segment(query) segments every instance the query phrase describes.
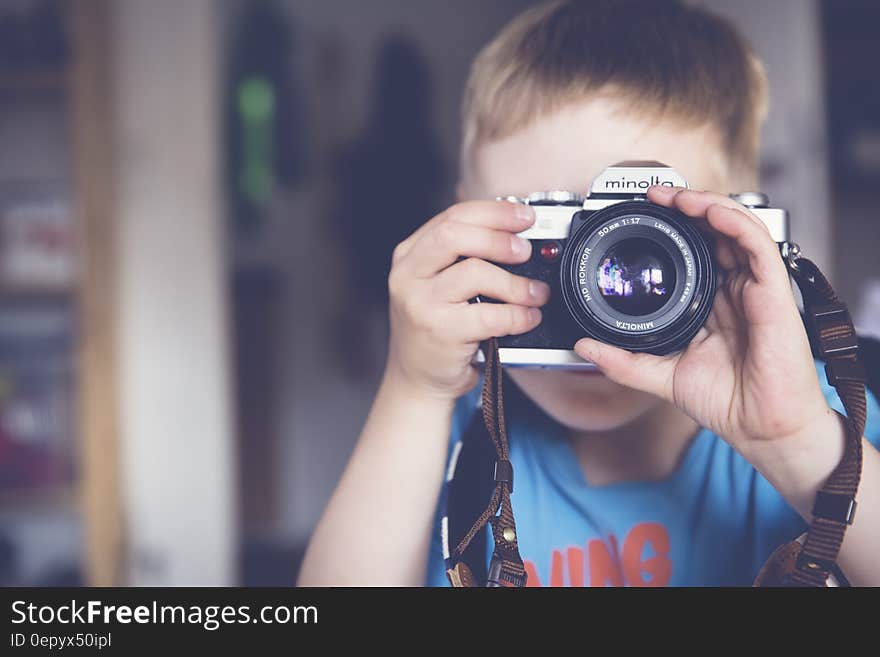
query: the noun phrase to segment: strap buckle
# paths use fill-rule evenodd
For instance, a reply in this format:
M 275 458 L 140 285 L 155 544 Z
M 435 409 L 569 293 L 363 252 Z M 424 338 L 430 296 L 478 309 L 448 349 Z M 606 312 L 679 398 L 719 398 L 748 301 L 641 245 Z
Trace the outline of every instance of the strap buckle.
M 507 566 L 505 559 L 493 553 L 489 566 L 487 580 L 487 587 L 502 587 L 517 588 L 525 586 L 527 579 L 527 574 L 515 572 Z
M 819 355 L 823 360 L 856 354 L 858 348 L 858 341 L 849 312 L 845 304 L 838 302 L 812 307 L 807 314 L 809 324 Z M 846 333 L 832 337 L 822 337 L 830 329 L 849 329 Z
M 819 491 L 816 496 L 812 512 L 812 516 L 848 525 L 852 525 L 857 505 L 854 496 L 841 493 L 832 493 L 824 491 Z
M 826 378 L 830 386 L 837 387 L 840 383 L 851 382 L 861 384 L 865 384 L 867 380 L 867 371 L 863 363 L 860 360 L 836 358 L 825 363 L 825 368 Z
M 496 483 L 507 483 L 509 488 L 509 492 L 513 493 L 513 468 L 511 462 L 506 459 L 500 459 L 495 462 L 494 475 L 494 480 Z
M 801 549 L 796 561 L 796 568 L 802 572 L 815 573 L 822 573 L 826 577 L 836 569 L 836 563 L 819 557 L 807 555 Z

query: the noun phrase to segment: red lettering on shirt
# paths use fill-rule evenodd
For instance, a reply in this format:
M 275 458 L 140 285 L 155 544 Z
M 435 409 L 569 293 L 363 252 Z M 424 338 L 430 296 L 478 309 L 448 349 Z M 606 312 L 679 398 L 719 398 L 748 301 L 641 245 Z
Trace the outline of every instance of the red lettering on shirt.
M 581 547 L 566 547 L 565 554 L 559 549 L 552 550 L 550 568 L 550 587 L 560 587 L 565 585 L 563 576 L 564 571 L 568 573 L 568 585 L 575 587 L 585 586 L 585 565 L 589 570 L 589 585 L 593 587 L 600 586 L 667 586 L 671 578 L 672 563 L 669 557 L 670 543 L 669 535 L 665 527 L 657 523 L 646 522 L 633 526 L 624 539 L 622 552 L 614 535 L 608 535 L 607 540 L 593 539 L 586 543 L 586 553 Z M 524 564 L 528 577 L 527 586 L 542 586 L 534 562 L 525 559 Z M 650 556 L 644 557 L 648 547 L 654 553 Z
M 641 523 L 631 529 L 624 543 L 622 557 L 625 578 L 631 586 L 661 587 L 667 585 L 670 579 L 672 563 L 668 557 L 669 549 L 669 537 L 665 527 L 657 523 Z M 645 549 L 649 544 L 653 549 L 656 555 L 643 560 L 643 556 Z M 645 574 L 651 576 L 646 579 Z
M 589 540 L 588 547 L 590 578 L 590 587 L 623 586 L 623 576 L 617 556 L 616 542 L 613 536 L 609 536 L 614 554 L 609 549 L 605 542 L 599 539 Z
M 569 580 L 569 586 L 574 587 L 584 587 L 584 553 L 581 548 L 573 547 L 569 547 L 566 552 L 568 564 Z
M 529 560 L 524 560 L 524 565 L 527 576 L 526 587 L 542 587 L 542 585 L 533 562 Z
M 563 581 L 563 560 L 562 553 L 558 550 L 554 550 L 552 551 L 550 585 L 552 587 L 560 587 L 564 586 Z

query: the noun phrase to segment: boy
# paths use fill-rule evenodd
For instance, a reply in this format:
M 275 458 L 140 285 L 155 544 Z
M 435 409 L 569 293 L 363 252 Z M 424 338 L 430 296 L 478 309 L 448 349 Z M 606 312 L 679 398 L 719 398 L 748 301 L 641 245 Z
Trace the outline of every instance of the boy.
M 762 224 L 725 195 L 756 187 L 759 132 L 765 106 L 765 80 L 760 64 L 728 23 L 679 2 L 556 2 L 532 9 L 513 21 L 477 56 L 466 91 L 459 203 L 432 219 L 396 248 L 390 277 L 391 341 L 385 376 L 353 456 L 312 539 L 300 576 L 300 584 L 446 584 L 435 514 L 450 434 L 458 435 L 473 410 L 478 373 L 469 365 L 481 339 L 527 331 L 538 325 L 549 293 L 545 284 L 514 276 L 491 263 L 523 263 L 530 255 L 530 244 L 515 235 L 535 220 L 528 207 L 482 199 L 556 189 L 581 191 L 605 167 L 624 160 L 656 160 L 675 168 L 696 191 L 652 187 L 648 198 L 708 224 L 716 234 L 719 288 L 709 320 L 685 351 L 665 357 L 633 354 L 584 338 L 574 349 L 601 369 L 601 375 L 524 369 L 508 372 L 531 403 L 507 409 L 511 451 L 517 479 L 514 501 L 520 550 L 532 585 L 749 585 L 771 551 L 805 531 L 816 492 L 841 459 L 845 439 L 836 397 L 820 384 L 779 251 Z M 853 584 L 880 585 L 880 455 L 866 439 L 858 513 L 846 536 L 838 563 Z M 870 399 L 867 438 L 880 440 L 876 402 Z M 502 304 L 467 304 L 476 294 L 492 297 Z

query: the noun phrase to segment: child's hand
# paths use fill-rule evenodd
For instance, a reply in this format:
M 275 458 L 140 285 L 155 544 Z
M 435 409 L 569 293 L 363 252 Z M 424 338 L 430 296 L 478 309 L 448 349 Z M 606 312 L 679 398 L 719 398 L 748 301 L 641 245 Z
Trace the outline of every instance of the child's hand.
M 391 337 L 387 375 L 397 377 L 414 390 L 455 398 L 474 386 L 478 375 L 469 364 L 480 342 L 491 337 L 523 333 L 535 328 L 541 321 L 540 307 L 548 301 L 550 292 L 547 284 L 514 275 L 487 261 L 509 264 L 524 263 L 531 255 L 531 243 L 515 235 L 535 222 L 533 210 L 527 206 L 505 202 L 473 201 L 454 205 L 429 221 L 395 248 L 389 277 Z M 478 295 L 485 295 L 503 303 L 468 304 L 468 300 Z
M 706 323 L 684 351 L 664 357 L 633 353 L 588 339 L 580 340 L 575 348 L 581 356 L 595 362 L 608 377 L 624 385 L 653 393 L 670 401 L 703 426 L 722 436 L 755 465 L 769 460 L 780 462 L 792 456 L 819 441 L 841 451 L 842 429 L 836 416 L 830 411 L 820 387 L 803 324 L 798 313 L 788 274 L 777 246 L 762 223 L 746 209 L 724 195 L 655 186 L 648 191 L 649 200 L 707 222 L 717 234 L 716 259 L 720 272 L 714 305 Z M 822 464 L 830 471 L 837 462 Z

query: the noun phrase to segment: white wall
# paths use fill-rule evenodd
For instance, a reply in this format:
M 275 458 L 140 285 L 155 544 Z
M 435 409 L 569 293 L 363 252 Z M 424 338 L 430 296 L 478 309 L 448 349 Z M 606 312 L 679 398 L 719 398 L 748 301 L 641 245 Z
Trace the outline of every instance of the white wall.
M 236 484 L 234 474 L 229 380 L 227 301 L 219 179 L 218 116 L 219 111 L 218 74 L 220 24 L 215 19 L 216 5 L 208 0 L 121 0 L 115 2 L 114 49 L 117 129 L 119 353 L 123 479 L 130 558 L 128 577 L 132 585 L 219 585 L 235 583 Z
M 700 0 L 702 4 L 734 21 L 751 42 L 766 66 L 770 84 L 770 110 L 763 134 L 762 165 L 762 189 L 770 195 L 771 203 L 790 211 L 792 238 L 823 271 L 831 272 L 834 264 L 831 237 L 829 179 L 826 139 L 825 91 L 819 2 L 814 0 Z

